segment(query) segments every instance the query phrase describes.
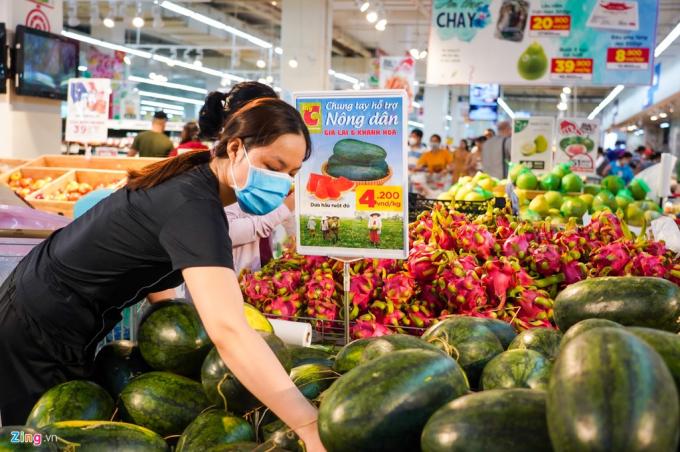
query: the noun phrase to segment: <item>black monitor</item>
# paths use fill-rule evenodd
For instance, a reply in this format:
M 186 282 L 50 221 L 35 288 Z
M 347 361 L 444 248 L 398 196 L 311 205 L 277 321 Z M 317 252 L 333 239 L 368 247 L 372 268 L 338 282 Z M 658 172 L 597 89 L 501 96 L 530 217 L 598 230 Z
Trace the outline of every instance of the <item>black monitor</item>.
M 31 96 L 67 100 L 68 79 L 78 77 L 79 53 L 79 46 L 77 41 L 58 35 L 22 26 L 17 26 L 15 40 L 16 59 L 15 70 L 15 85 L 17 94 Z

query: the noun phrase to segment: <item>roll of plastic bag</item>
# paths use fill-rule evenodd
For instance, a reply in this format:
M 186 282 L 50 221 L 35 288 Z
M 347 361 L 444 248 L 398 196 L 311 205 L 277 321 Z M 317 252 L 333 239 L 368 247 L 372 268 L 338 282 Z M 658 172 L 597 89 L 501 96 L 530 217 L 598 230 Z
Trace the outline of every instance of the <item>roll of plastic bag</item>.
M 311 345 L 312 337 L 312 326 L 308 323 L 274 319 L 269 319 L 274 329 L 274 334 L 280 338 L 285 344 L 303 346 L 307 347 Z

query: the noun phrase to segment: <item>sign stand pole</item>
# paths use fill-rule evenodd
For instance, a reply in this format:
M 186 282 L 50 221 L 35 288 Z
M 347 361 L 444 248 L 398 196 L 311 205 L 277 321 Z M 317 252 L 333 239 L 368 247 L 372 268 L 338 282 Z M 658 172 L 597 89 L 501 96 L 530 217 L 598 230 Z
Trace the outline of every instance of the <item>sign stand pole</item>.
M 345 344 L 350 343 L 350 302 L 351 304 L 350 295 L 351 280 L 350 271 L 350 263 L 362 260 L 359 258 L 352 259 L 337 257 L 331 257 L 339 262 L 343 262 L 343 298 L 344 336 Z

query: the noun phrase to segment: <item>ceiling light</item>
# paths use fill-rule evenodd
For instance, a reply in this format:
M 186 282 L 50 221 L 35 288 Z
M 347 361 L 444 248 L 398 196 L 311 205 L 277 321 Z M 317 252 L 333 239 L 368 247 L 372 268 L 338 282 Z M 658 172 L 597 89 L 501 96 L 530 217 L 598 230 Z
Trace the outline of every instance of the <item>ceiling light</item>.
M 115 26 L 115 22 L 113 18 L 109 16 L 103 20 L 103 25 L 108 28 L 112 28 Z
M 264 60 L 260 59 L 258 61 L 257 59 L 256 65 L 258 68 L 263 69 L 266 67 L 266 62 Z
M 628 132 L 629 131 L 633 131 L 637 129 L 638 128 L 637 125 L 633 124 L 627 127 Z
M 561 100 L 564 102 L 566 102 L 568 98 L 567 94 L 563 92 L 560 95 Z
M 367 11 L 370 6 L 370 2 L 364 2 L 360 7 L 360 12 L 362 12 L 363 13 Z
M 204 104 L 204 100 L 200 100 L 170 95 L 155 92 L 151 92 L 140 90 L 139 95 L 143 97 L 149 97 L 185 103 L 202 106 Z
M 562 91 L 564 94 L 568 95 L 572 93 L 572 89 L 569 87 L 564 87 Z
M 625 89 L 624 85 L 617 85 L 601 103 L 588 115 L 588 120 L 592 120 L 610 103 Z
M 272 6 L 277 6 L 278 3 L 276 2 L 278 1 L 272 0 L 271 3 Z
M 557 109 L 560 111 L 564 111 L 568 110 L 568 106 L 567 103 L 563 102 L 561 102 L 557 104 Z
M 353 89 L 356 90 L 360 90 L 360 88 L 361 88 L 359 83 L 355 83 L 354 85 L 353 83 Z
M 653 122 L 658 120 L 660 118 L 656 115 L 654 115 L 650 117 L 650 120 L 653 121 Z
M 221 85 L 221 86 L 225 87 L 231 84 L 231 81 L 229 79 L 225 78 L 223 78 L 220 83 Z
M 664 112 L 663 112 L 659 114 L 659 117 L 663 119 L 667 118 L 668 116 L 668 114 Z
M 420 82 L 419 84 L 419 80 L 418 82 L 417 80 L 413 82 L 413 86 L 419 86 Z
M 380 31 L 384 31 L 386 28 L 387 21 L 386 19 L 382 19 L 378 21 L 375 26 L 376 30 Z
M 270 75 L 266 77 L 266 82 L 270 84 L 274 81 L 274 78 Z
M 415 108 L 421 108 L 421 104 L 415 101 L 413 101 L 412 104 Z
M 419 59 L 423 59 L 427 57 L 428 53 L 427 50 L 422 50 L 424 51 L 421 51 L 419 55 Z
M 377 12 L 373 11 L 370 11 L 366 16 L 366 20 L 370 23 L 374 23 L 378 20 L 378 16 Z
M 283 49 L 280 47 L 275 47 L 274 50 L 275 53 L 279 55 L 282 55 L 283 53 Z
M 140 105 L 152 106 L 153 107 L 166 108 L 178 111 L 184 111 L 184 107 L 183 105 L 175 104 L 170 104 L 162 102 L 155 101 L 149 100 L 140 100 Z
M 506 113 L 510 119 L 514 119 L 515 118 L 515 114 L 514 112 L 504 100 L 503 98 L 498 98 L 497 102 Z
M 194 66 L 199 67 L 199 68 L 203 66 L 203 64 L 201 60 L 197 57 L 194 61 L 193 64 Z
M 276 86 L 272 88 L 274 89 L 274 91 L 278 93 L 282 92 L 282 89 L 280 87 Z
M 420 52 L 419 51 L 417 48 L 413 48 L 409 50 L 409 54 L 415 59 L 418 59 L 419 57 Z
M 670 128 L 670 123 L 668 122 L 664 122 L 659 125 L 660 128 L 665 129 Z
M 446 115 L 445 118 L 447 121 L 452 121 L 452 119 L 453 119 L 451 115 Z
M 129 55 L 125 55 L 123 59 L 126 65 L 131 65 L 132 61 L 132 59 Z
M 235 35 L 263 48 L 273 48 L 272 44 L 253 35 L 249 34 L 204 15 L 179 5 L 167 0 L 164 0 L 160 5 L 161 7 L 203 23 L 210 26 L 227 32 Z
M 145 23 L 144 19 L 140 16 L 135 16 L 132 20 L 132 25 L 136 28 L 141 28 L 143 27 Z
M 86 72 L 88 70 L 87 66 L 79 65 L 78 67 L 78 71 L 82 72 Z
M 329 70 L 329 74 L 338 79 L 354 84 L 358 84 L 359 80 L 356 78 L 340 72 Z
M 424 124 L 422 123 L 410 120 L 408 121 L 408 125 L 414 127 L 423 128 L 424 126 Z
M 267 82 L 265 78 L 259 78 L 258 81 L 258 83 L 265 84 L 267 83 L 265 82 Z
M 674 28 L 658 45 L 655 50 L 654 55 L 656 59 L 680 36 L 680 22 L 678 22 Z
M 288 61 L 289 66 L 294 69 L 298 67 L 298 61 L 294 58 L 293 58 Z

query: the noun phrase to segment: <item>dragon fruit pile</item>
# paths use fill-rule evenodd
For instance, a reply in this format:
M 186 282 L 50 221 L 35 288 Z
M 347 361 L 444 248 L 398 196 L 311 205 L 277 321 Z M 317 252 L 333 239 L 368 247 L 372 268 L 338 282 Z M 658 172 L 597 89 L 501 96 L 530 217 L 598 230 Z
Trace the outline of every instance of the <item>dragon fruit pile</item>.
M 521 329 L 536 327 L 552 327 L 552 306 L 556 294 L 567 285 L 589 277 L 633 275 L 663 277 L 680 285 L 680 261 L 660 242 L 647 240 L 644 234 L 634 237 L 618 216 L 607 212 L 597 213 L 589 225 L 580 227 L 573 222 L 561 229 L 547 222 L 525 222 L 497 210 L 472 219 L 438 204 L 433 210 L 422 213 L 409 229 L 411 252 L 406 261 L 367 259 L 352 263 L 350 287 L 352 334 L 355 338 L 385 335 L 394 332 L 415 333 L 446 316 L 460 314 L 501 319 Z M 302 256 L 288 250 L 281 259 L 272 261 L 257 273 L 244 272 L 241 276 L 241 285 L 246 301 L 262 311 L 286 318 L 307 317 L 318 319 L 317 327 L 342 318 L 342 263 L 327 258 Z

